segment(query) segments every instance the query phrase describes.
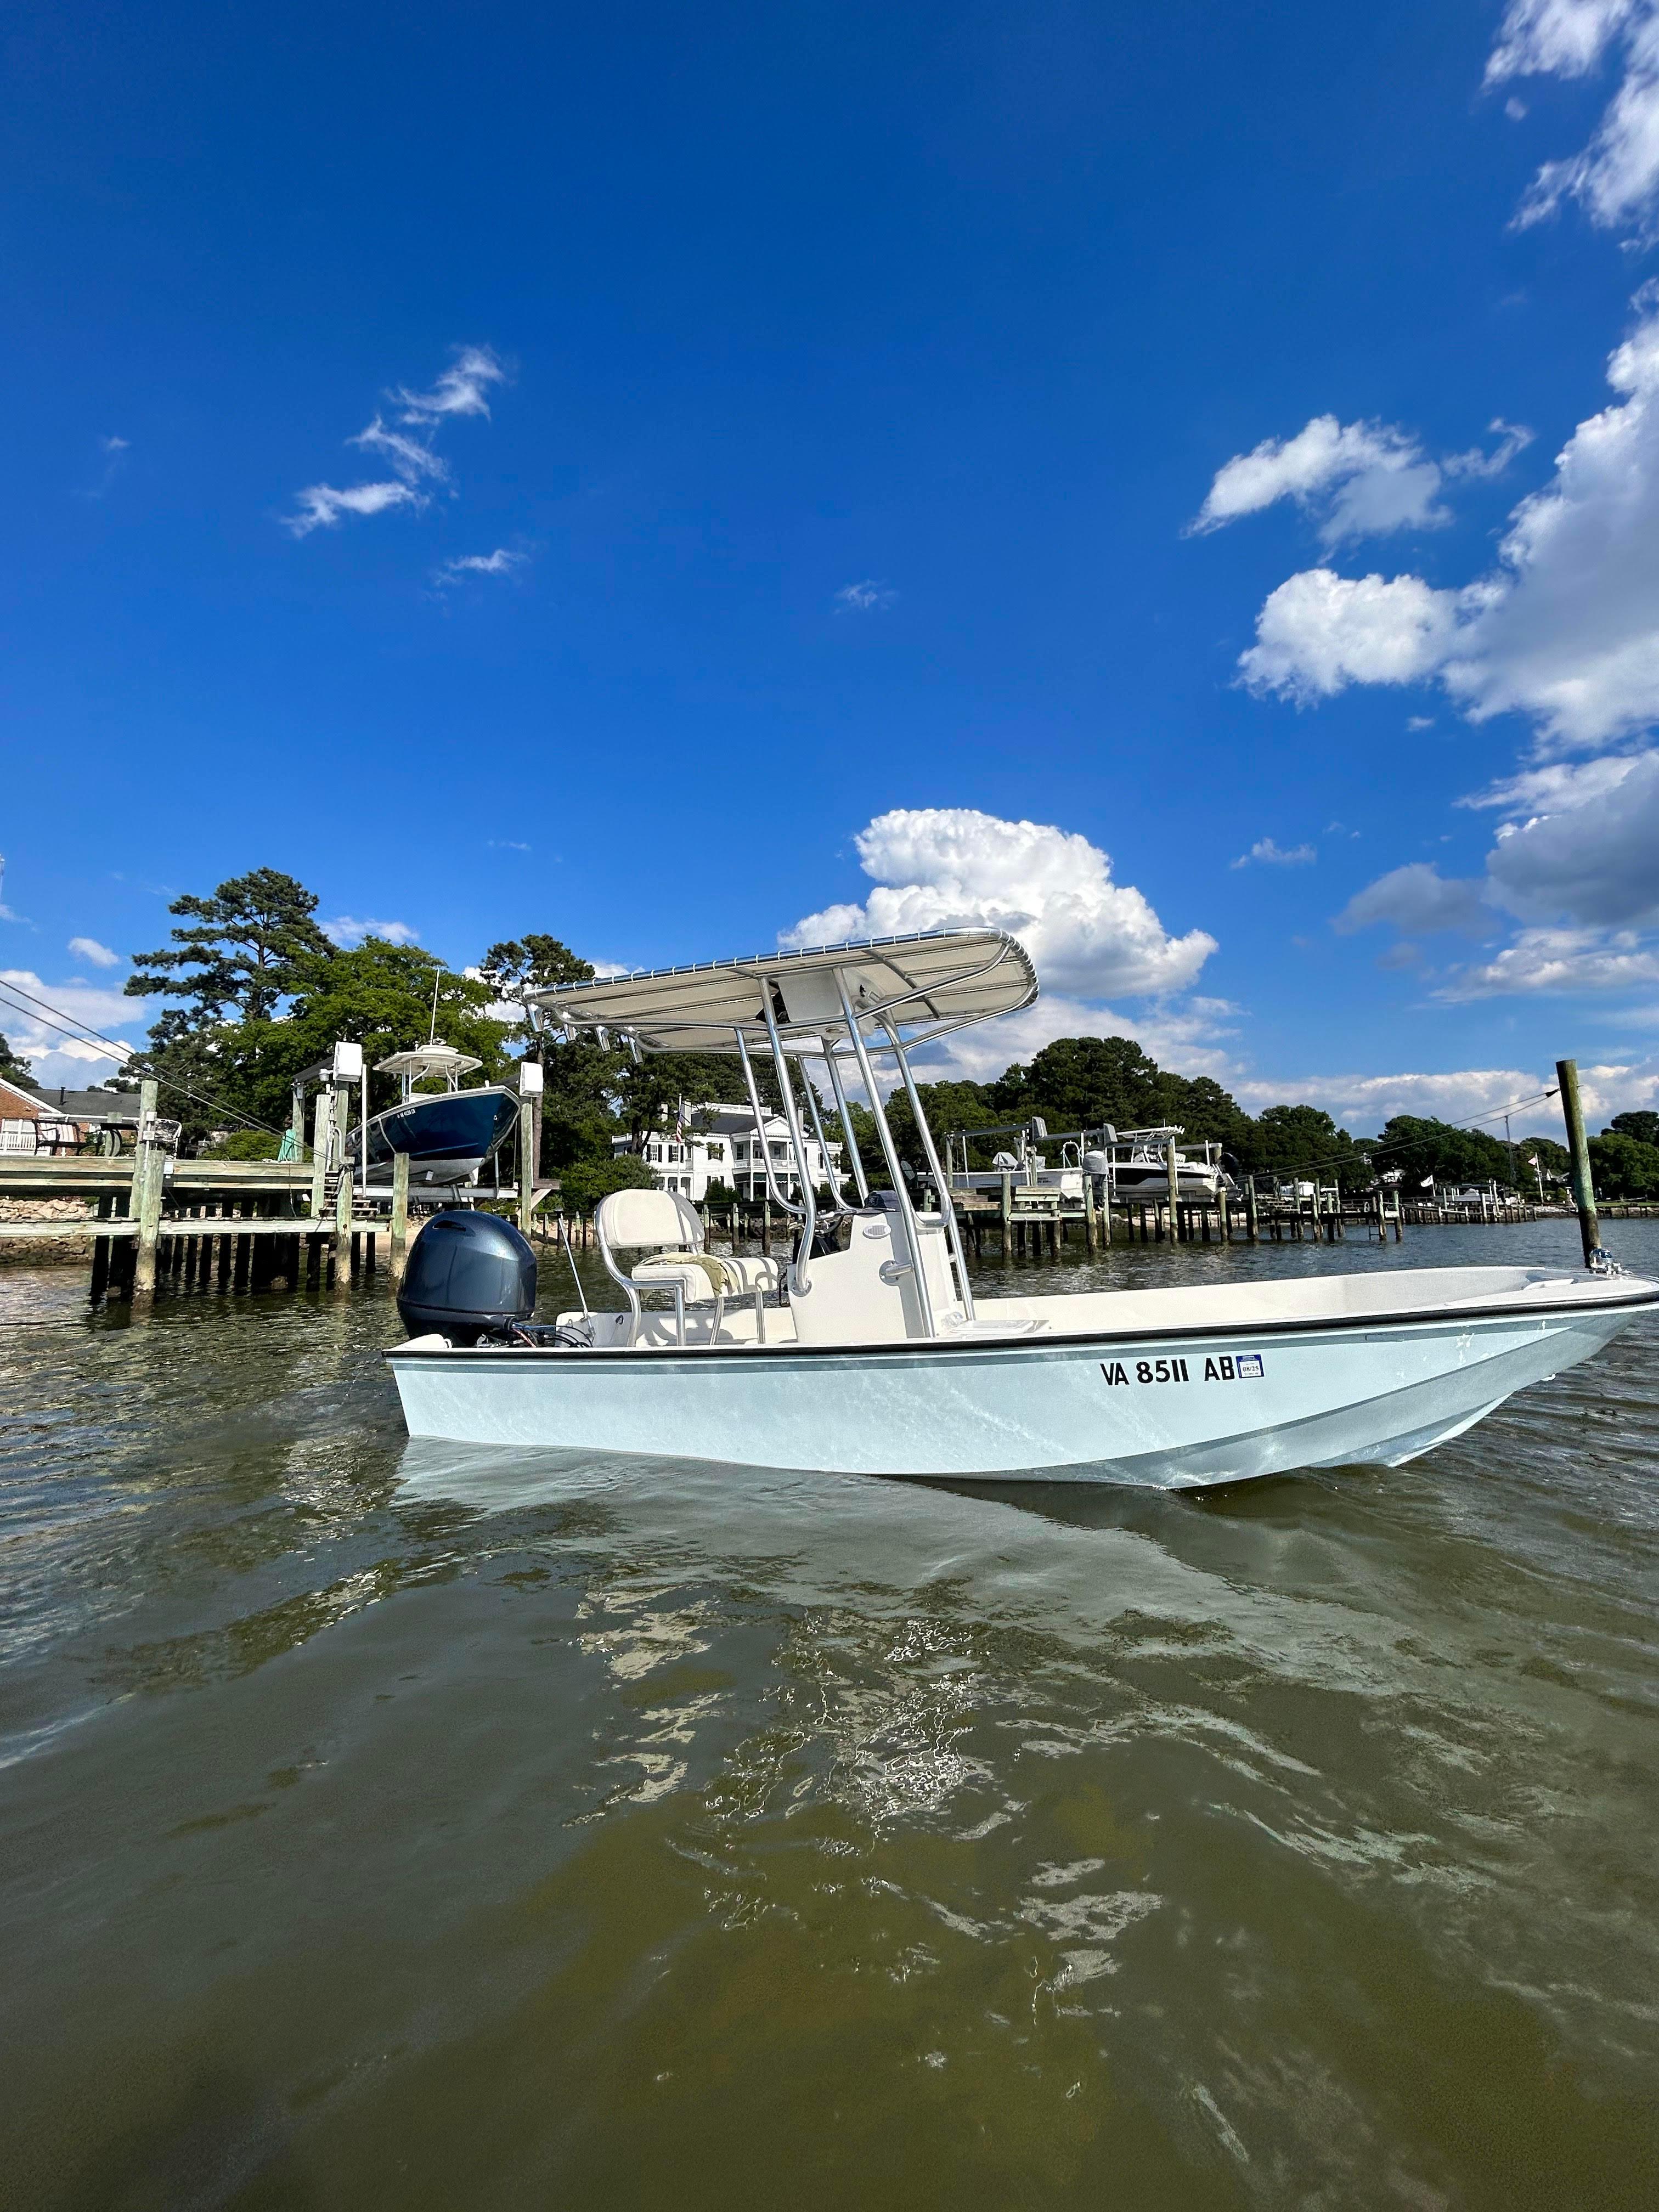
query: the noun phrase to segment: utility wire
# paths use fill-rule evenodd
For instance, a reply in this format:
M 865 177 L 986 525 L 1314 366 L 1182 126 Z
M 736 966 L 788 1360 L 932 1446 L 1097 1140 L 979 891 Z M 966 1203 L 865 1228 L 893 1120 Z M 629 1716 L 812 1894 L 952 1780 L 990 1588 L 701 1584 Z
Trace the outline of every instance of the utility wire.
M 121 1067 L 149 1073 L 160 1087 L 261 1133 L 280 1136 L 283 1133 L 230 1106 L 222 1099 L 203 1094 L 153 1068 L 146 1056 L 120 1041 L 114 1040 L 8 980 L 0 980 L 0 1002 L 75 1042 L 85 1044 L 94 1042 L 109 1049 Z M 27 1006 L 17 1003 L 20 998 L 29 1002 Z
M 1443 1125 L 1452 1129 L 1474 1128 L 1483 1121 L 1494 1121 L 1524 1106 L 1558 1096 L 1557 1087 L 1552 1086 L 1499 1108 Z M 1415 1149 L 1437 1141 L 1433 1134 L 1382 1146 L 1367 1143 L 1367 1150 L 1358 1157 L 1371 1162 L 1385 1155 Z M 1279 1169 L 1266 1169 L 1257 1171 L 1265 1174 L 1316 1174 L 1322 1168 L 1353 1163 L 1354 1152 Z M 1516 1141 L 1524 1144 L 1529 1140 L 1524 1138 Z

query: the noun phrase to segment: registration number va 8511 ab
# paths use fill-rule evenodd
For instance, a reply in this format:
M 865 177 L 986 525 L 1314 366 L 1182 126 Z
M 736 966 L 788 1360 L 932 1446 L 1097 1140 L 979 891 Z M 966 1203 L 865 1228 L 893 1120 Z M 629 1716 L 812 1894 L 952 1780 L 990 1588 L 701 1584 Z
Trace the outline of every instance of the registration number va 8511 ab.
M 1101 1362 L 1103 1375 L 1109 1385 L 1187 1382 L 1194 1381 L 1228 1382 L 1262 1377 L 1265 1370 L 1261 1355 L 1254 1353 L 1204 1356 L 1200 1372 L 1194 1373 L 1199 1358 L 1163 1358 L 1130 1361 L 1111 1360 Z

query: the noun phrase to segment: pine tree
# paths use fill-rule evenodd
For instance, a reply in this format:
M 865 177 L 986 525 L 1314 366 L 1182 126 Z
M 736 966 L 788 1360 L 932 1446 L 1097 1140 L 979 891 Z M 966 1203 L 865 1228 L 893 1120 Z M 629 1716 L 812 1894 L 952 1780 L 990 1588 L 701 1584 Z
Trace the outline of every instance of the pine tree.
M 133 956 L 135 972 L 125 985 L 128 995 L 164 994 L 186 1002 L 167 1010 L 151 1034 L 159 1047 L 204 1025 L 230 1020 L 243 1023 L 265 1020 L 331 957 L 335 949 L 313 919 L 319 899 L 293 878 L 277 870 L 261 868 L 221 884 L 210 897 L 185 895 L 172 902 L 168 911 L 192 925 L 172 931 L 172 946 Z

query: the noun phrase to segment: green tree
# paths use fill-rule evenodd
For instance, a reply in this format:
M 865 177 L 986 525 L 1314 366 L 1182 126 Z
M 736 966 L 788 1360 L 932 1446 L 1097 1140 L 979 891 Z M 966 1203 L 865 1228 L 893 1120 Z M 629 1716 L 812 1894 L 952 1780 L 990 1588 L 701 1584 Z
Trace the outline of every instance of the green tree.
M 594 980 L 595 969 L 562 941 L 546 933 L 529 933 L 520 939 L 499 942 L 489 949 L 479 965 L 485 980 L 502 991 L 526 988 L 541 989 Z
M 1593 1185 L 1598 1195 L 1613 1200 L 1643 1200 L 1659 1197 L 1659 1148 L 1621 1132 L 1611 1132 L 1589 1140 Z
M 1459 1127 L 1432 1118 L 1400 1115 L 1390 1118 L 1373 1144 L 1368 1147 L 1380 1170 L 1399 1168 L 1408 1188 L 1429 1176 L 1439 1182 L 1481 1184 L 1493 1181 L 1506 1186 L 1511 1182 L 1510 1152 L 1505 1144 L 1482 1131 Z M 1516 1177 L 1523 1173 L 1517 1145 Z
M 1270 1172 L 1286 1178 L 1307 1178 L 1348 1190 L 1363 1188 L 1372 1180 L 1375 1170 L 1368 1153 L 1357 1146 L 1348 1132 L 1339 1127 L 1326 1111 L 1308 1105 L 1286 1103 L 1271 1107 L 1247 1124 L 1235 1149 L 1241 1165 L 1248 1171 Z
M 1112 1126 L 1122 1129 L 1174 1124 L 1193 1141 L 1212 1140 L 1237 1154 L 1246 1141 L 1251 1120 L 1226 1091 L 1209 1077 L 1187 1078 L 1162 1068 L 1133 1038 L 1060 1038 L 1040 1050 L 1026 1067 L 1016 1063 L 984 1091 L 989 1121 L 1021 1121 L 1038 1114 L 1056 1133 Z
M 562 1194 L 568 1206 L 589 1212 L 605 1196 L 618 1189 L 651 1188 L 655 1180 L 645 1161 L 636 1154 L 625 1152 L 612 1156 L 608 1152 L 605 1157 L 584 1157 L 571 1163 L 560 1175 Z
M 1067 1131 L 1107 1124 L 1127 1127 L 1149 1125 L 1164 1118 L 1164 1073 L 1133 1039 L 1117 1037 L 1058 1038 L 1040 1050 L 1027 1066 L 1016 1063 L 986 1089 L 993 1121 L 1021 1121 L 1039 1114 L 1053 1129 Z
M 20 1080 L 31 1081 L 33 1073 L 31 1064 L 16 1054 L 3 1034 L 0 1034 L 0 1076 L 9 1076 Z
M 158 1045 L 166 1045 L 185 1030 L 227 1021 L 268 1021 L 320 963 L 326 963 L 336 950 L 313 919 L 319 900 L 295 878 L 277 870 L 262 868 L 222 883 L 210 897 L 185 895 L 171 902 L 168 912 L 185 919 L 189 926 L 173 929 L 171 946 L 132 956 L 135 972 L 125 984 L 128 996 L 164 995 L 185 1002 L 166 1011 L 150 1034 Z
M 262 1072 L 262 1101 L 286 1119 L 288 1087 L 295 1073 L 325 1059 L 339 1038 L 362 1044 L 366 1065 L 427 1042 L 429 1034 L 480 1060 L 479 1081 L 502 1081 L 513 1064 L 507 1048 L 507 1026 L 488 1013 L 495 994 L 488 981 L 448 970 L 431 952 L 370 936 L 360 945 L 315 965 L 296 991 L 285 1021 L 244 1024 L 243 1034 L 258 1054 Z M 396 1093 L 393 1079 L 381 1077 L 370 1092 L 373 1107 L 391 1103 Z
M 1659 1147 L 1659 1111 L 1639 1109 L 1624 1112 L 1613 1117 L 1603 1134 L 1625 1136 L 1650 1146 Z

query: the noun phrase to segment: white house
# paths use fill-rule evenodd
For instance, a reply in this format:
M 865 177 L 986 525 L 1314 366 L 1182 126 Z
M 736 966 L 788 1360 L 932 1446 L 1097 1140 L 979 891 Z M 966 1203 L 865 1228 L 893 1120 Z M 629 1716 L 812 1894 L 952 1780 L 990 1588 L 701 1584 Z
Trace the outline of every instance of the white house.
M 702 1203 L 711 1183 L 727 1184 L 746 1200 L 761 1201 L 767 1194 L 765 1147 L 769 1152 L 774 1178 L 781 1191 L 793 1197 L 797 1182 L 786 1124 L 780 1115 L 767 1115 L 763 1131 L 757 1135 L 754 1115 L 748 1105 L 716 1104 L 683 1109 L 674 1126 L 649 1133 L 642 1146 L 643 1156 L 658 1186 Z M 824 1187 L 830 1179 L 815 1136 L 805 1136 L 805 1150 L 815 1187 Z M 619 1154 L 635 1149 L 629 1138 L 613 1138 L 613 1152 Z M 843 1148 L 839 1141 L 830 1140 L 830 1157 L 839 1171 Z

